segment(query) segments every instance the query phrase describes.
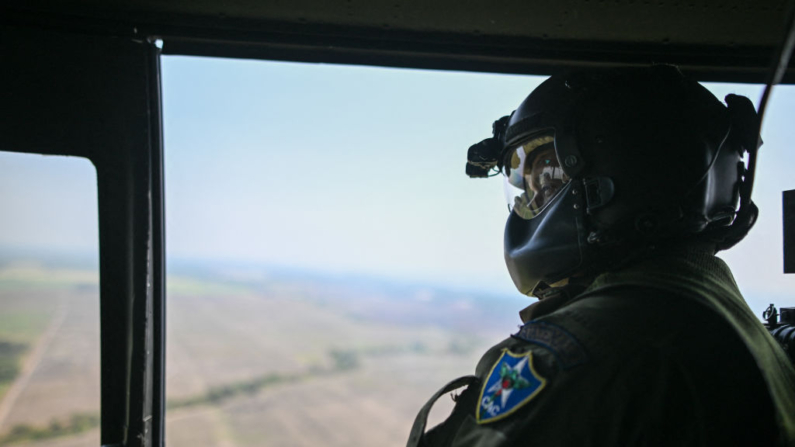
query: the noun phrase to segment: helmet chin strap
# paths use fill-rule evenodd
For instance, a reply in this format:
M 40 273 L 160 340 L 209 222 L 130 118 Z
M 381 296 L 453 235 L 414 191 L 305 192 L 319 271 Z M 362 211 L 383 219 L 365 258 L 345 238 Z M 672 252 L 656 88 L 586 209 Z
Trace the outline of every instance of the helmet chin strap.
M 577 275 L 557 282 L 553 284 L 547 284 L 543 281 L 538 284 L 531 295 L 539 299 L 539 301 L 557 301 L 562 300 L 566 301 L 581 294 L 592 284 L 597 275 Z M 529 320 L 532 317 L 538 317 L 538 305 L 525 309 L 519 313 L 523 321 Z

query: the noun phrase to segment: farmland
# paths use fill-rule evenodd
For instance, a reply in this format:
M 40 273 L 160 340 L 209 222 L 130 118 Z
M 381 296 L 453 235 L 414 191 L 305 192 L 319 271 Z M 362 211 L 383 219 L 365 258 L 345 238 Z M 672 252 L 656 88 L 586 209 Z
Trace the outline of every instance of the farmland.
M 362 279 L 274 273 L 244 280 L 216 272 L 176 271 L 169 279 L 167 351 L 167 446 L 303 446 L 403 445 L 417 411 L 434 392 L 452 378 L 471 373 L 482 351 L 515 328 L 517 302 L 490 302 L 484 297 L 431 287 Z M 0 351 L 3 360 L 17 365 L 5 388 L 15 388 L 16 398 L 7 392 L 0 402 L 10 409 L 0 421 L 0 445 L 63 447 L 98 444 L 99 370 L 98 292 L 94 273 L 8 265 L 0 268 L 0 314 L 4 319 L 0 341 L 18 348 Z M 450 399 L 441 399 L 431 419 L 440 420 L 452 405 Z
M 37 433 L 69 431 L 68 424 L 80 428 L 80 433 L 93 426 L 99 403 L 99 353 L 98 290 L 95 272 L 54 268 L 28 263 L 13 263 L 4 265 L 0 274 L 0 343 L 18 348 L 1 352 L 0 360 L 10 373 L 5 378 L 0 405 L 0 443 L 8 444 L 14 437 L 8 437 L 12 433 L 23 439 L 35 437 Z

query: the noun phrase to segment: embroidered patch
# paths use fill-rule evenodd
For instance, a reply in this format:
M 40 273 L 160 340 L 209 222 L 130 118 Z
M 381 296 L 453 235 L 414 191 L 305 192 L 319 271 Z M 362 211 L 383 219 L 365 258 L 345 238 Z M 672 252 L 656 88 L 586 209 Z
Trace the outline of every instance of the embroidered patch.
M 584 363 L 588 360 L 588 356 L 583 346 L 570 334 L 559 326 L 549 323 L 532 321 L 525 324 L 514 337 L 526 341 L 541 345 L 552 351 L 562 368 L 566 369 Z
M 546 380 L 535 371 L 532 364 L 532 352 L 521 354 L 514 354 L 504 348 L 501 356 L 491 370 L 481 390 L 478 407 L 476 413 L 476 419 L 479 424 L 491 422 L 505 418 L 533 399 L 546 386 Z

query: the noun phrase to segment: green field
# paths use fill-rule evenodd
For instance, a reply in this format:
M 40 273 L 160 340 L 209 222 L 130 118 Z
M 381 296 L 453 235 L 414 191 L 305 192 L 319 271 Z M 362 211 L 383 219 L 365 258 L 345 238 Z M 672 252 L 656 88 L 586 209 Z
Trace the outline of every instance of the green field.
M 91 353 L 85 348 L 98 344 L 98 299 L 97 274 L 89 270 L 53 268 L 34 263 L 9 263 L 0 267 L 0 446 L 27 440 L 48 439 L 58 435 L 67 436 L 94 428 L 98 412 L 98 381 L 98 352 Z M 89 370 L 95 370 L 97 374 L 85 374 Z
M 42 334 L 53 316 L 57 304 L 53 294 L 46 291 L 82 284 L 85 277 L 85 272 L 60 273 L 56 275 L 46 269 L 33 265 L 14 265 L 4 267 L 0 273 L 0 402 L 9 387 L 20 371 L 24 356 L 29 352 L 31 347 Z

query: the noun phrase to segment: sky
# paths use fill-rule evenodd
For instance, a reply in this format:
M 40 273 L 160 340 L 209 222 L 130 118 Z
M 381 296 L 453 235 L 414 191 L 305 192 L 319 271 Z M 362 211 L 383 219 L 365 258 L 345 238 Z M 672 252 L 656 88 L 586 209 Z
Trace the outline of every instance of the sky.
M 167 56 L 163 58 L 167 255 L 170 261 L 195 259 L 274 264 L 327 272 L 350 273 L 474 288 L 516 295 L 503 263 L 502 234 L 507 212 L 500 179 L 468 179 L 464 174 L 467 147 L 491 135 L 491 122 L 511 112 L 544 77 Z M 97 252 L 95 169 L 87 160 L 0 153 L 0 209 L 6 210 L 0 218 L 0 247 L 28 247 Z M 746 240 L 723 256 L 731 265 L 742 289 L 754 309 L 774 301 L 779 305 L 795 305 L 795 275 L 782 275 L 781 190 L 795 189 L 792 113 L 795 108 L 795 88 L 786 85 L 775 90 L 766 117 L 754 196 L 761 209 L 760 221 Z M 708 84 L 720 99 L 727 93 L 745 94 L 758 103 L 760 86 Z

